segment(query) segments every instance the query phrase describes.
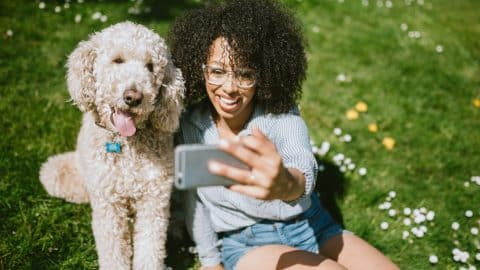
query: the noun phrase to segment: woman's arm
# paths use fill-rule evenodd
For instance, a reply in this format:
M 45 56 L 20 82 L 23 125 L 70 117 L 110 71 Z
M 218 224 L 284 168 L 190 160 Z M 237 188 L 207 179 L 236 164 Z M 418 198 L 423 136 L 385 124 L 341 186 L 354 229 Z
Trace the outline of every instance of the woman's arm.
M 197 250 L 201 265 L 205 267 L 209 267 L 216 266 L 221 264 L 221 257 L 217 245 L 218 239 L 217 234 L 213 229 L 208 213 L 208 209 L 204 206 L 198 198 L 195 189 L 187 192 L 186 222 L 188 231 L 196 245 Z
M 237 157 L 251 167 L 251 171 L 239 169 L 216 162 L 210 162 L 209 167 L 211 172 L 236 180 L 239 184 L 233 185 L 229 188 L 253 197 L 266 200 L 279 199 L 286 201 L 291 201 L 297 199 L 301 196 L 310 194 L 313 189 L 316 175 L 317 165 L 311 149 L 307 128 L 300 116 L 290 114 L 280 123 L 275 131 L 276 145 L 257 128 L 253 128 L 251 136 L 245 136 L 236 141 L 222 141 L 219 146 L 225 151 Z

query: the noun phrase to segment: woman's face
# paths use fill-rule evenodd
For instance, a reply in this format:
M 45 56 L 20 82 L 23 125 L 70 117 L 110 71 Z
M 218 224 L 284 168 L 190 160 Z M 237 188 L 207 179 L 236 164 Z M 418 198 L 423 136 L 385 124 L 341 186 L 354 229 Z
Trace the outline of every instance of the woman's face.
M 230 56 L 231 48 L 225 38 L 219 37 L 212 43 L 206 65 L 204 68 L 204 72 L 207 94 L 216 112 L 218 117 L 224 120 L 229 124 L 230 128 L 238 127 L 242 127 L 249 118 L 253 110 L 253 99 L 255 92 L 255 72 L 251 69 L 244 67 L 231 65 Z

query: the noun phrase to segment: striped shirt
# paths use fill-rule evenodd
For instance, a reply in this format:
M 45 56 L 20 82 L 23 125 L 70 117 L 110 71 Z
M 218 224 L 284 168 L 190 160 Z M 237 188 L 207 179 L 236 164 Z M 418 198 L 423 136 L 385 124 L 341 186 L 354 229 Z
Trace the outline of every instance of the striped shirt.
M 256 106 L 251 118 L 239 135 L 244 136 L 249 135 L 253 126 L 257 127 L 274 143 L 282 158 L 283 164 L 286 168 L 294 168 L 302 172 L 305 177 L 305 194 L 293 202 L 286 202 L 277 199 L 268 201 L 256 199 L 230 190 L 222 186 L 203 187 L 187 192 L 187 203 L 186 212 L 187 227 L 196 245 L 202 266 L 212 266 L 220 263 L 220 254 L 217 247 L 218 243 L 217 233 L 235 230 L 252 225 L 263 219 L 276 220 L 287 220 L 297 216 L 309 208 L 311 202 L 309 196 L 314 187 L 317 169 L 317 164 L 311 149 L 307 126 L 300 116 L 297 108 L 292 109 L 289 113 L 279 114 L 267 114 L 260 106 Z M 184 113 L 180 125 L 180 129 L 177 135 L 177 142 L 188 144 L 198 143 L 203 144 L 217 144 L 220 138 L 213 119 L 209 106 L 198 106 Z

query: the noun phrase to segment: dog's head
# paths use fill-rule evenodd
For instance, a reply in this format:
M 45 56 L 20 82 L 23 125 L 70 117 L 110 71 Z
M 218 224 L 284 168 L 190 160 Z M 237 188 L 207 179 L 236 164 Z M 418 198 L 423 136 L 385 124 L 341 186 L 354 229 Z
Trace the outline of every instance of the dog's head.
M 137 128 L 144 126 L 150 121 L 154 127 L 164 132 L 172 132 L 177 129 L 179 118 L 182 108 L 182 102 L 184 91 L 184 83 L 181 71 L 173 65 L 168 49 L 163 39 L 152 31 L 143 26 L 129 22 L 123 22 L 111 26 L 90 36 L 89 40 L 80 42 L 76 49 L 69 56 L 67 64 L 68 71 L 67 78 L 68 90 L 75 104 L 84 112 L 92 112 L 101 125 L 115 129 L 123 136 L 131 136 L 135 134 Z

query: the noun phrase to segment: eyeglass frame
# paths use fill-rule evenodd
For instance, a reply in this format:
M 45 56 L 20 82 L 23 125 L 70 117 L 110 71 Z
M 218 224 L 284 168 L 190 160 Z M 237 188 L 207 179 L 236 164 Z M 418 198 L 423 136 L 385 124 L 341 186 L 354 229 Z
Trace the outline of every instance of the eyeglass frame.
M 256 75 L 255 77 L 252 84 L 248 86 L 244 86 L 240 85 L 240 80 L 237 79 L 237 75 L 235 70 L 228 71 L 226 70 L 222 70 L 227 74 L 231 73 L 233 74 L 232 78 L 235 82 L 236 86 L 243 89 L 251 88 L 251 87 L 255 86 L 256 82 Z M 227 81 L 227 79 L 228 75 L 225 78 L 224 82 L 220 84 L 219 83 L 215 83 L 209 80 L 208 78 L 209 78 L 207 70 L 208 66 L 209 67 L 211 66 L 204 64 L 202 64 L 202 70 L 204 74 L 206 81 L 211 84 L 220 86 L 224 85 Z M 255 71 L 253 70 L 252 70 L 253 72 Z

